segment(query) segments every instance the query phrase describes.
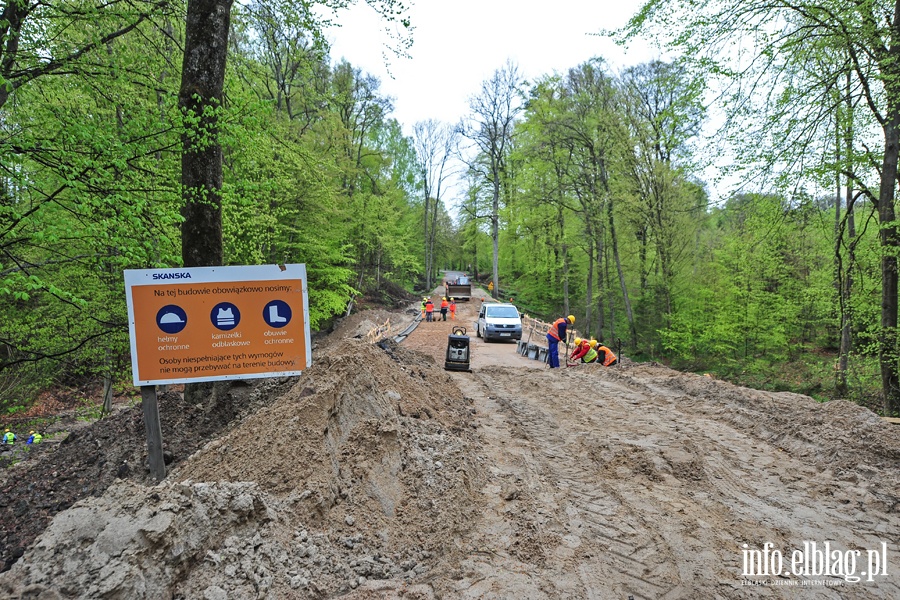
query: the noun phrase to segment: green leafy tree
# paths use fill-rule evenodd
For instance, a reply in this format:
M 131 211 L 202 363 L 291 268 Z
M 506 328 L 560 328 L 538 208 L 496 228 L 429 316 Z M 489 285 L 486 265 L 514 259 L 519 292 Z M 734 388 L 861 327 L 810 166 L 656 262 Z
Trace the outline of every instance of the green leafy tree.
M 470 99 L 471 119 L 460 124 L 460 134 L 471 141 L 475 149 L 475 156 L 468 168 L 479 173 L 492 188 L 492 198 L 490 222 L 493 245 L 493 297 L 497 298 L 500 290 L 499 273 L 499 254 L 501 194 L 506 173 L 508 155 L 516 118 L 521 109 L 518 99 L 521 80 L 517 65 L 507 63 L 482 84 L 481 92 Z
M 825 139 L 826 135 L 809 135 L 811 127 L 826 126 L 827 121 L 815 120 L 815 113 L 834 114 L 834 96 L 826 92 L 847 72 L 851 73 L 854 88 L 859 89 L 871 120 L 880 129 L 881 152 L 870 154 L 869 171 L 855 171 L 847 175 L 877 204 L 883 252 L 881 274 L 880 361 L 885 414 L 900 413 L 900 366 L 897 349 L 898 284 L 896 248 L 900 243 L 895 222 L 895 193 L 900 152 L 900 60 L 900 3 L 885 0 L 846 3 L 827 0 L 775 3 L 762 0 L 686 1 L 665 2 L 653 0 L 646 2 L 624 31 L 626 36 L 650 31 L 704 72 L 723 79 L 731 85 L 725 89 L 725 108 L 732 124 L 741 124 L 745 140 L 749 132 L 759 143 L 742 146 L 775 149 L 763 166 L 777 164 L 786 181 L 800 169 L 812 139 Z M 755 120 L 756 126 L 748 126 L 759 101 L 767 110 L 759 113 L 767 118 Z M 737 38 L 743 41 L 737 48 L 733 43 Z M 826 54 L 839 60 L 824 60 Z

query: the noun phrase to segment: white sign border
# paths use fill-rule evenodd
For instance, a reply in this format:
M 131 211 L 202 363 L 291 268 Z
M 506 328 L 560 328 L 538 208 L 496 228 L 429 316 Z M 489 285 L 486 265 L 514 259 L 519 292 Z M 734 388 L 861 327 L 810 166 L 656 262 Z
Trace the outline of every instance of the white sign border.
M 164 385 L 215 381 L 297 376 L 303 371 L 281 371 L 270 373 L 261 373 L 144 380 L 138 379 L 137 351 L 135 329 L 135 316 L 131 288 L 140 285 L 175 285 L 189 283 L 234 283 L 286 279 L 300 279 L 302 283 L 302 294 L 306 356 L 306 369 L 312 365 L 311 339 L 309 322 L 308 293 L 308 283 L 305 263 L 300 264 L 197 267 L 154 269 L 124 269 L 125 290 L 128 314 L 133 383 L 136 386 Z M 162 275 L 190 274 L 189 278 L 176 278 L 154 279 L 153 274 Z

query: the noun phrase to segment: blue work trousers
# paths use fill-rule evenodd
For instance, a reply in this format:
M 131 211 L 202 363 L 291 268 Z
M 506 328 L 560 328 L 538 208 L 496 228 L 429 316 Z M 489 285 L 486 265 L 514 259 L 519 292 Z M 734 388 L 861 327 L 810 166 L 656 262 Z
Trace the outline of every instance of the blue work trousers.
M 558 349 L 559 340 L 549 334 L 547 335 L 548 345 L 548 360 L 550 368 L 559 368 L 560 366 L 559 362 Z

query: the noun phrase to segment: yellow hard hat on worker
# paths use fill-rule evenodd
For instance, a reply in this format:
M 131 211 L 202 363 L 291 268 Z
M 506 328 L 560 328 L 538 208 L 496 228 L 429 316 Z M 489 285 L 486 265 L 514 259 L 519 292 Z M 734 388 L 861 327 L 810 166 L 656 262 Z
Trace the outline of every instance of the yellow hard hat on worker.
M 573 315 L 568 315 L 567 320 L 569 323 L 570 324 L 574 324 L 575 320 L 575 316 Z
M 582 343 L 582 339 L 583 338 L 577 337 L 574 339 L 574 343 L 576 346 L 580 346 Z
M 596 339 L 591 339 L 590 342 L 590 346 L 591 348 L 595 348 L 596 347 L 598 343 Z

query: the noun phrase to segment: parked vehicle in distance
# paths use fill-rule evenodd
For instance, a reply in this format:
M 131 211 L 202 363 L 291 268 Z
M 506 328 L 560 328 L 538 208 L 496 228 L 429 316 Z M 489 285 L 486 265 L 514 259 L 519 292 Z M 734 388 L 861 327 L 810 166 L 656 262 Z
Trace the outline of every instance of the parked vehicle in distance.
M 513 304 L 484 302 L 481 307 L 476 325 L 476 334 L 487 342 L 493 340 L 520 340 L 522 336 L 522 324 L 521 317 L 517 309 Z
M 472 284 L 470 280 L 467 276 L 460 276 L 458 278 L 445 282 L 445 295 L 448 297 L 452 297 L 457 300 L 463 300 L 468 301 L 472 295 Z

